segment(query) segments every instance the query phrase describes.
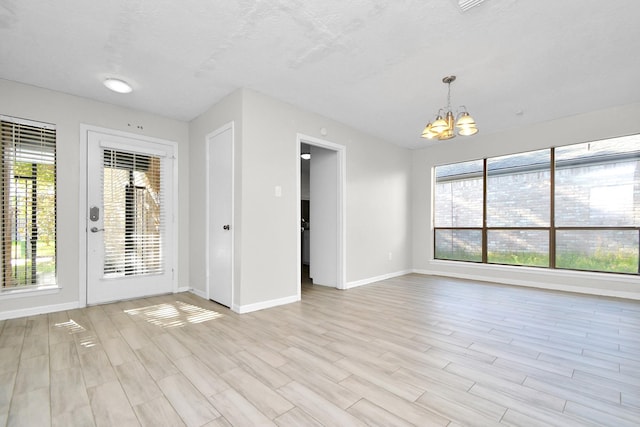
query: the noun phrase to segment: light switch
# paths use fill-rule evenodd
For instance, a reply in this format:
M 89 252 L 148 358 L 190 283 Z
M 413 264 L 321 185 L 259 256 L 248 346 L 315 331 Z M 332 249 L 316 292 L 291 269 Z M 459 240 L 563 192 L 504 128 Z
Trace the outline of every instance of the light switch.
M 282 187 L 280 186 L 275 186 L 275 197 L 281 197 L 282 195 Z

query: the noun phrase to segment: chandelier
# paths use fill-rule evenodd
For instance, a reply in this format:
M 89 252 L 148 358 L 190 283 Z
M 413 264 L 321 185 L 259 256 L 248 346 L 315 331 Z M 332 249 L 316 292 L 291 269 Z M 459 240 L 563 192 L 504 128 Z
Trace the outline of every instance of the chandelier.
M 447 140 L 456 137 L 456 128 L 458 134 L 464 136 L 471 136 L 478 132 L 475 121 L 469 114 L 465 106 L 460 106 L 456 117 L 451 109 L 451 93 L 450 91 L 451 83 L 456 80 L 456 76 L 452 75 L 443 78 L 442 81 L 448 85 L 447 105 L 446 108 L 441 108 L 438 112 L 435 120 L 427 124 L 422 133 L 421 137 L 429 139 Z

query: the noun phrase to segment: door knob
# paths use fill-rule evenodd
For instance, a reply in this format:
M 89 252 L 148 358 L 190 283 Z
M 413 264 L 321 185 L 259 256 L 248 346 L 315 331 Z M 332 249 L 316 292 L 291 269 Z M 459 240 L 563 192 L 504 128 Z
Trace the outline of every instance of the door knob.
M 95 227 L 93 227 L 89 230 L 94 233 L 101 231 L 104 231 L 104 228 L 100 229 L 94 226 Z
M 230 230 L 230 225 L 226 224 L 228 225 L 224 225 L 223 228 L 225 230 Z

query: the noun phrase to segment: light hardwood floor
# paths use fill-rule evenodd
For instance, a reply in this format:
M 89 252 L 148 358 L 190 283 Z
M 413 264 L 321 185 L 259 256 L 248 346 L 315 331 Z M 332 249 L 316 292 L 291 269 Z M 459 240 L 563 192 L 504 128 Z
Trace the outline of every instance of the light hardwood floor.
M 320 425 L 441 426 L 479 425 L 566 426 L 575 425 L 640 426 L 640 302 L 593 297 L 415 275 L 409 275 L 345 291 L 305 285 L 302 302 L 242 315 L 188 293 L 147 298 L 0 322 L 0 426 L 125 426 L 134 425 L 243 426 L 266 425 L 316 426 Z

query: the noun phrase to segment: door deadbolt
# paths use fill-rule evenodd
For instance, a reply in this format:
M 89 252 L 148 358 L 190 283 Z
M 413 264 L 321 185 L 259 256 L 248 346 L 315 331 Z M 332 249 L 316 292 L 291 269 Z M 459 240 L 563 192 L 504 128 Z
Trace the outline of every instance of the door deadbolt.
M 91 221 L 95 222 L 99 220 L 99 207 L 95 206 L 94 206 L 90 208 L 89 217 Z

